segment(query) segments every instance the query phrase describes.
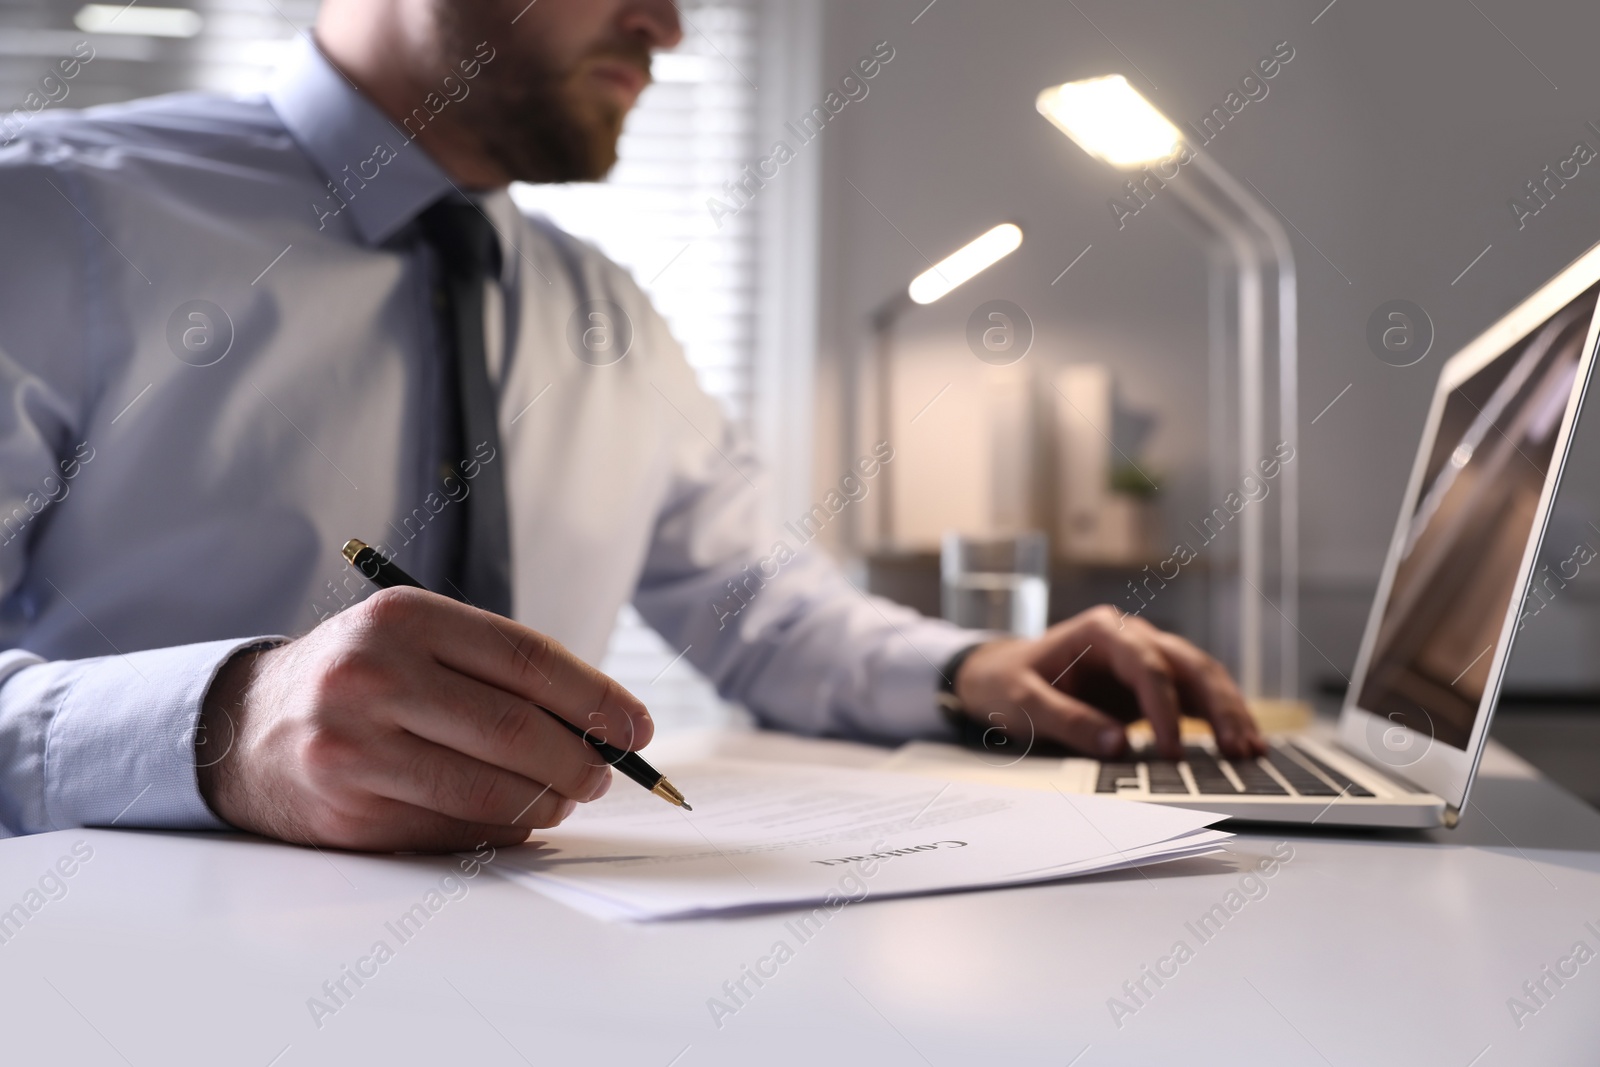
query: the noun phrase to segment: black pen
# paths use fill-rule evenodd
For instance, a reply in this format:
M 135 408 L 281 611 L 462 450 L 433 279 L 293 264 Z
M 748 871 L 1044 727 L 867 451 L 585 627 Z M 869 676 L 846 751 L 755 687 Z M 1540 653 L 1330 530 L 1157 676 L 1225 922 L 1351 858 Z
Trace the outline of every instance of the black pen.
M 687 810 L 693 810 L 681 794 L 666 778 L 639 755 L 587 737 L 585 731 L 546 708 L 535 705 L 596 749 L 607 763 L 654 794 Z M 345 542 L 342 551 L 344 558 L 370 581 L 382 588 L 401 586 L 425 588 L 380 552 L 356 538 Z

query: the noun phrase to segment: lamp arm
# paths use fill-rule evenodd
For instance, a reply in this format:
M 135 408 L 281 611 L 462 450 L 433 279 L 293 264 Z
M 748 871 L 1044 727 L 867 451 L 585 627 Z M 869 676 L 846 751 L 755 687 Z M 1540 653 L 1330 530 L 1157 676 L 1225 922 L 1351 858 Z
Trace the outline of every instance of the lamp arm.
M 1291 444 L 1298 437 L 1298 403 L 1297 272 L 1291 241 L 1274 211 L 1205 153 L 1196 153 L 1195 166 L 1204 177 L 1242 213 L 1265 240 L 1277 278 L 1278 360 L 1278 418 L 1280 431 Z M 1299 532 L 1300 469 L 1291 463 L 1281 468 L 1279 541 L 1280 587 L 1280 690 L 1284 698 L 1295 698 L 1298 685 L 1298 633 L 1300 567 Z
M 853 346 L 848 364 L 843 372 L 841 424 L 841 461 L 848 465 L 861 453 L 862 422 L 866 413 L 863 398 L 865 376 L 872 375 L 875 412 L 866 420 L 887 437 L 891 416 L 892 345 L 894 330 L 902 316 L 916 306 L 904 288 L 876 305 L 867 317 L 869 335 Z M 875 541 L 882 547 L 887 547 L 892 536 L 893 476 L 887 465 L 881 472 L 877 495 Z M 858 509 L 850 509 L 842 532 L 846 551 L 863 556 L 867 550 L 867 539 L 862 530 L 862 515 Z
M 1180 180 L 1172 183 L 1173 191 L 1194 225 L 1209 237 L 1215 255 L 1223 254 L 1235 271 L 1238 341 L 1240 445 L 1244 462 L 1254 462 L 1262 450 L 1262 414 L 1264 363 L 1263 261 L 1266 250 L 1256 233 L 1225 196 L 1218 196 L 1211 184 Z M 1238 603 L 1239 623 L 1238 671 L 1240 685 L 1247 699 L 1264 696 L 1262 647 L 1264 563 L 1264 517 L 1259 509 L 1247 509 L 1239 516 L 1240 536 Z
M 869 315 L 869 323 L 875 333 L 891 332 L 902 316 L 916 306 L 906 289 L 900 288 L 895 294 L 879 303 Z

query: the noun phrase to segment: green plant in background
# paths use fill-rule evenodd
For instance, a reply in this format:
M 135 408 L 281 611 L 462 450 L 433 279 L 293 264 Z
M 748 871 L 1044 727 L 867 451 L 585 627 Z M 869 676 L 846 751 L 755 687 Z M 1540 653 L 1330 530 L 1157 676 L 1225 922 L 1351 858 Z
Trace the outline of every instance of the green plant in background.
M 1160 492 L 1161 478 L 1129 462 L 1113 464 L 1109 480 L 1109 488 L 1114 492 L 1147 499 L 1155 497 Z

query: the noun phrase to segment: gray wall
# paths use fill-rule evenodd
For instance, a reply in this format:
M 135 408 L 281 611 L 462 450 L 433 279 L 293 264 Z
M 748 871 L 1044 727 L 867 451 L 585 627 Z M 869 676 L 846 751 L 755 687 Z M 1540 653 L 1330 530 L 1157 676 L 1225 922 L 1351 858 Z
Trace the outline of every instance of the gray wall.
M 1121 180 L 1060 136 L 1032 107 L 1038 89 L 1070 79 L 1120 71 L 1176 122 L 1199 121 L 1281 40 L 1295 48 L 1264 99 L 1248 104 L 1209 148 L 1228 170 L 1254 183 L 1291 223 L 1301 274 L 1302 365 L 1300 455 L 1304 500 L 1306 674 L 1312 679 L 1348 672 L 1440 362 L 1600 237 L 1600 161 L 1589 165 L 1521 230 L 1506 201 L 1546 166 L 1567 158 L 1579 138 L 1600 150 L 1600 72 L 1592 57 L 1600 10 L 1573 2 L 1491 0 L 1386 4 L 1348 0 L 1291 3 L 995 0 L 828 2 L 823 81 L 836 80 L 882 39 L 897 50 L 865 99 L 849 105 L 824 132 L 821 394 L 833 396 L 839 358 L 858 344 L 867 310 L 935 258 L 998 220 L 1022 222 L 1028 237 L 1019 253 L 953 295 L 905 320 L 900 385 L 910 411 L 950 380 L 941 428 L 931 414 L 900 433 L 903 485 L 943 522 L 982 497 L 981 464 L 960 459 L 975 448 L 983 370 L 964 348 L 962 326 L 977 303 L 1001 296 L 1024 307 L 1040 337 L 1028 359 L 1045 364 L 1097 359 L 1115 365 L 1124 397 L 1160 418 L 1145 456 L 1168 477 L 1167 524 L 1205 509 L 1205 290 L 1202 258 L 1159 199 L 1119 231 L 1107 204 Z M 1526 683 L 1594 686 L 1599 673 L 1589 575 L 1530 628 L 1515 668 Z M 1398 369 L 1376 360 L 1363 339 L 1369 313 L 1397 296 L 1422 304 L 1437 328 L 1432 352 L 1418 365 Z M 1600 518 L 1594 461 L 1583 458 L 1572 471 L 1558 529 L 1568 541 Z M 819 411 L 818 492 L 842 469 L 831 411 Z M 1089 244 L 1094 247 L 1058 285 L 1051 280 Z M 1351 388 L 1313 427 L 1309 421 L 1349 384 Z M 1488 245 L 1493 247 L 1458 282 L 1451 283 Z
M 88 41 L 94 56 L 67 85 L 65 97 L 58 86 L 49 86 L 49 95 L 59 96 L 59 107 L 78 108 L 183 90 L 252 91 L 261 87 L 298 30 L 311 25 L 320 0 L 183 0 L 172 5 L 197 10 L 204 20 L 199 35 L 186 39 L 84 33 L 74 27 L 74 15 L 84 6 L 81 0 L 6 0 L 0 7 L 0 117 L 26 105 L 28 94 L 38 90 L 41 78 L 54 70 L 59 59 L 72 54 L 75 43 Z

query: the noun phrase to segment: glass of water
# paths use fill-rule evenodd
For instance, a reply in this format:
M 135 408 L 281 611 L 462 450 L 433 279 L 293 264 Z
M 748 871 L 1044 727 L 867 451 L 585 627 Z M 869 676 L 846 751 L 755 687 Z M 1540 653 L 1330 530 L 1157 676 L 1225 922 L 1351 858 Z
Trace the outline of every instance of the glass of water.
M 945 619 L 964 627 L 1000 631 L 1023 637 L 1038 637 L 1046 630 L 1048 611 L 1048 552 L 1045 534 L 1035 531 L 995 537 L 968 536 L 951 531 L 943 534 L 941 558 L 942 613 Z

